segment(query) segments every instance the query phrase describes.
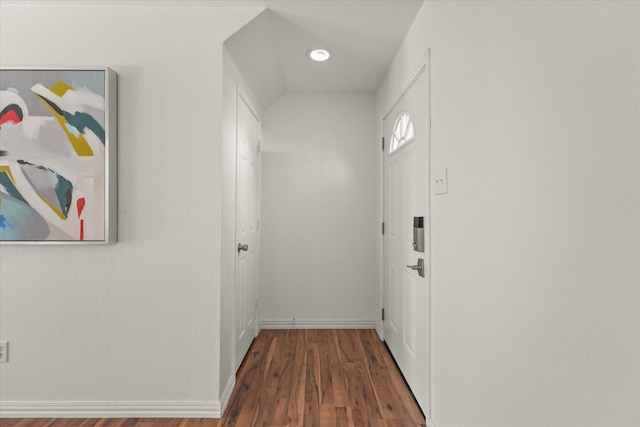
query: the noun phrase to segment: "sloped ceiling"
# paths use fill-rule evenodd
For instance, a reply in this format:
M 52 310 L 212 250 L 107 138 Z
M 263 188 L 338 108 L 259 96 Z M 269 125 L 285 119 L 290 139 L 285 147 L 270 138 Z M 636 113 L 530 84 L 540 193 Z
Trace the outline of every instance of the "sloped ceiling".
M 277 44 L 272 14 L 270 10 L 265 10 L 244 27 L 225 42 L 225 44 L 252 90 L 258 101 L 265 108 L 284 94 L 288 90 Z
M 237 5 L 263 6 L 267 8 L 247 25 L 227 40 L 226 46 L 264 109 L 288 91 L 350 91 L 371 92 L 377 89 L 422 4 L 422 0 L 281 0 L 277 1 L 236 1 Z M 307 52 L 317 47 L 328 48 L 333 54 L 331 59 L 323 63 L 316 63 L 308 59 Z

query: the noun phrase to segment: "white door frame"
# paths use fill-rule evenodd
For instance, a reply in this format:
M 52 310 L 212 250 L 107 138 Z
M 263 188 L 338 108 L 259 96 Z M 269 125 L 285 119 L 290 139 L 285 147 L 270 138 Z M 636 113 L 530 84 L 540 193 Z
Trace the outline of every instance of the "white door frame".
M 428 293 L 429 303 L 428 311 L 429 323 L 427 330 L 427 341 L 429 364 L 427 368 L 429 380 L 427 386 L 429 400 L 425 415 L 428 425 L 431 425 L 431 413 L 433 404 L 432 385 L 432 344 L 431 340 L 432 330 L 432 309 L 433 305 L 431 288 L 433 284 L 432 267 L 432 249 L 431 240 L 432 214 L 431 179 L 432 170 L 431 141 L 431 49 L 428 48 L 425 60 L 419 70 L 407 85 L 403 87 L 402 91 L 386 109 L 379 121 L 379 129 L 381 138 L 385 138 L 384 129 L 384 121 L 423 73 L 427 71 L 427 98 L 426 103 L 428 115 L 427 122 L 426 148 L 428 157 L 429 175 L 426 185 L 427 191 L 428 236 L 424 238 L 429 242 L 425 248 L 427 252 L 425 260 L 428 267 L 426 272 L 429 285 Z M 385 277 L 385 262 L 384 234 L 380 233 L 379 238 L 379 261 L 380 287 L 379 291 L 380 313 L 384 307 Z M 379 185 L 380 203 L 379 207 L 381 222 L 385 224 L 384 211 L 385 196 L 384 187 L 384 165 L 386 150 L 390 141 L 384 140 L 384 145 L 379 158 L 380 178 Z M 378 333 L 381 339 L 384 340 L 384 325 L 382 319 L 379 324 Z

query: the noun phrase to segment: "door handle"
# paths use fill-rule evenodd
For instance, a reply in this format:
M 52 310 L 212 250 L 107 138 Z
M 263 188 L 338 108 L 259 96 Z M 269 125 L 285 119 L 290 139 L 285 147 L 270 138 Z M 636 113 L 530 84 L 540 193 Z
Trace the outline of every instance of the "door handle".
M 248 244 L 242 244 L 238 243 L 237 250 L 239 254 L 242 251 L 248 251 Z
M 420 277 L 425 277 L 424 266 L 424 259 L 420 258 L 418 258 L 417 263 L 417 265 L 407 265 L 407 267 L 412 269 L 413 270 L 417 271 Z

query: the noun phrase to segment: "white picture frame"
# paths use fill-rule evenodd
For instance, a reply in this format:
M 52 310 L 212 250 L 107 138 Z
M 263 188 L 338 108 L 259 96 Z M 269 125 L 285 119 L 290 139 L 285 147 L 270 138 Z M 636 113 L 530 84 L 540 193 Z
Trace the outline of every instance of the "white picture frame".
M 1 67 L 0 72 L 0 244 L 111 244 L 117 242 L 117 74 L 109 68 L 65 68 Z

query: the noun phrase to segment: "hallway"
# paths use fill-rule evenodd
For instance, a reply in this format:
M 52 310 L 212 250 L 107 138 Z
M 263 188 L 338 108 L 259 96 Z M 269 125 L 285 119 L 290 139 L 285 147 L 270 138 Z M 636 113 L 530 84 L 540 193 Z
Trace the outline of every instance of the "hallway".
M 22 419 L 17 426 L 172 426 L 267 423 L 297 425 L 331 423 L 416 424 L 395 391 L 399 382 L 380 388 L 378 377 L 394 378 L 375 334 L 384 338 L 419 400 L 429 427 L 640 427 L 640 1 L 257 0 L 0 0 L 0 100 L 29 96 L 38 109 L 49 111 L 29 84 L 22 89 L 1 74 L 8 69 L 78 70 L 108 67 L 117 73 L 117 145 L 109 159 L 117 161 L 109 206 L 117 210 L 117 244 L 86 246 L 0 242 L 0 342 L 7 342 L 0 366 L 0 427 L 9 419 Z M 237 125 L 242 100 L 262 126 L 250 145 L 260 161 L 241 163 L 237 143 L 247 129 Z M 426 339 L 428 358 L 413 350 L 415 365 L 429 372 L 412 374 L 392 337 L 396 327 L 409 340 Z M 427 114 L 410 112 L 398 103 L 424 68 Z M 24 144 L 25 123 L 2 123 L 0 154 Z M 48 198 L 77 210 L 84 193 L 75 182 L 72 197 L 34 197 L 32 202 L 61 220 L 46 202 Z M 429 168 L 399 165 L 424 135 Z M 250 340 L 265 329 L 249 356 L 246 374 L 232 400 L 238 370 Z M 417 192 L 426 204 L 391 209 L 393 197 Z M 0 200 L 14 200 L 12 179 L 4 172 Z M 391 235 L 398 236 L 395 261 L 384 264 Z M 25 114 L 45 126 L 58 124 L 33 108 Z M 315 62 L 310 53 L 320 47 L 332 53 L 327 61 Z M 375 340 L 376 363 L 358 363 Z M 50 148 L 71 164 L 84 157 Z M 237 229 L 244 224 L 260 234 L 247 240 Z M 295 343 L 293 354 L 278 353 L 286 340 Z M 260 185 L 241 186 L 243 170 Z M 412 131 L 404 113 L 425 123 Z M 243 214 L 241 201 L 252 200 L 254 209 Z M 0 156 L 0 169 L 9 170 L 9 156 Z M 256 395 L 246 391 L 243 380 L 255 385 Z M 41 153 L 36 164 L 45 166 L 50 159 Z M 328 339 L 310 329 L 332 330 Z M 69 139 L 66 126 L 57 136 Z M 11 168 L 32 168 L 12 161 Z

